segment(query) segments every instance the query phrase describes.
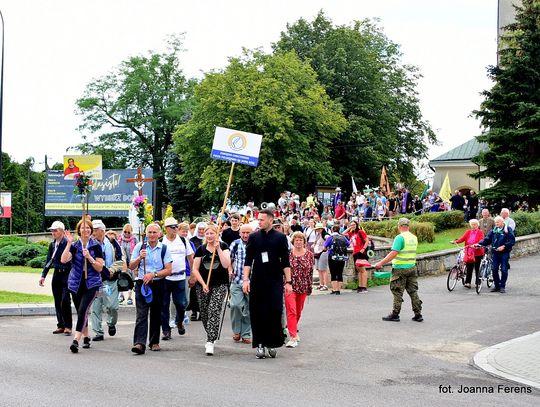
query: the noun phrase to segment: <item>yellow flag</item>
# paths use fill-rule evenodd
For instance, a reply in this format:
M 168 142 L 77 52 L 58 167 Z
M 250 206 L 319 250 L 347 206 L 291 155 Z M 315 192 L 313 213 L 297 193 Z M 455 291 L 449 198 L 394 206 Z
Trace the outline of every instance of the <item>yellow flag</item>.
M 448 172 L 447 172 L 439 194 L 443 201 L 448 202 L 451 196 L 452 196 L 452 192 L 449 179 Z

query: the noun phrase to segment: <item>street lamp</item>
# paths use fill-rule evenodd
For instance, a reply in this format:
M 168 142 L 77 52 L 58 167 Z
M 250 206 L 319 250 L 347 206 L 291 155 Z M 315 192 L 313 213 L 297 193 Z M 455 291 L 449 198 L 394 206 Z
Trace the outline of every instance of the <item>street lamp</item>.
M 30 184 L 32 168 L 34 164 L 34 159 L 35 158 L 31 157 L 29 159 L 29 163 L 27 179 L 27 188 L 26 219 L 26 242 L 28 245 L 29 235 L 29 220 L 30 198 Z
M 4 79 L 3 81 L 4 75 L 4 21 L 2 12 L 0 10 L 0 18 L 2 22 L 2 33 L 1 54 L 0 77 L 0 188 L 1 190 L 2 177 L 3 173 L 2 164 L 2 139 L 3 117 L 3 87 Z

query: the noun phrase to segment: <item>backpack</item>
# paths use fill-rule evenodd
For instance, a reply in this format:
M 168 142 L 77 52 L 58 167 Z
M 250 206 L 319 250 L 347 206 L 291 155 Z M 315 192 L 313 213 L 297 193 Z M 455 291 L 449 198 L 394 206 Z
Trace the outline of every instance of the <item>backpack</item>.
M 340 236 L 334 236 L 332 239 L 332 254 L 331 259 L 335 261 L 342 262 L 347 261 L 348 257 L 348 250 L 346 242 L 344 238 Z

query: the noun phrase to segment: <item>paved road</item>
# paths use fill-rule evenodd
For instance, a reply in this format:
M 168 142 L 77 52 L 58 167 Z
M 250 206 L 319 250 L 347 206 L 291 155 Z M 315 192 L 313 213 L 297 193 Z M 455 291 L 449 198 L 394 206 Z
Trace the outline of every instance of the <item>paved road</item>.
M 531 394 L 504 393 L 517 385 L 491 376 L 471 365 L 471 357 L 482 348 L 540 330 L 538 311 L 538 266 L 540 255 L 513 261 L 507 295 L 483 293 L 479 296 L 473 291 L 460 287 L 450 294 L 445 290 L 445 276 L 420 279 L 420 294 L 424 304 L 425 323 L 412 322 L 409 300 L 405 301 L 401 323 L 382 322 L 380 318 L 391 310 L 391 296 L 386 286 L 373 289 L 366 295 L 347 293 L 339 297 L 323 295 L 309 298 L 301 325 L 301 345 L 295 349 L 281 349 L 276 359 L 256 360 L 250 347 L 232 342 L 228 320 L 225 326 L 224 339 L 217 344 L 215 357 L 204 357 L 204 336 L 200 322 L 190 324 L 186 335 L 163 344 L 164 351 L 138 356 L 130 355 L 134 313 L 122 312 L 118 335 L 75 355 L 68 351 L 70 338 L 50 335 L 55 325 L 53 317 L 0 318 L 0 369 L 2 376 L 0 398 L 2 406 L 45 406 L 65 404 L 68 399 L 81 405 L 105 406 L 140 405 L 166 406 L 185 404 L 192 406 L 231 406 L 246 405 L 269 406 L 327 405 L 404 406 L 535 406 L 540 405 L 540 392 L 531 388 Z M 495 392 L 483 394 L 458 393 L 460 386 L 482 386 Z M 441 393 L 450 387 L 451 393 Z

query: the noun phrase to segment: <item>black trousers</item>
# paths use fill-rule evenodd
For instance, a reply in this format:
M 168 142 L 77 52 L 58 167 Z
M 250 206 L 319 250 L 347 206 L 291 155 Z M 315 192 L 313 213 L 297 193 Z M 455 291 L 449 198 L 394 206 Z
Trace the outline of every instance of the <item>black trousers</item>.
M 92 304 L 96 297 L 99 287 L 96 287 L 88 289 L 86 286 L 86 283 L 83 278 L 80 284 L 79 289 L 77 293 L 73 293 L 73 300 L 75 307 L 77 311 L 77 315 L 76 332 L 82 332 L 84 328 L 88 325 L 88 316 L 90 308 Z
M 57 328 L 65 328 L 72 329 L 72 322 L 71 299 L 67 284 L 69 274 L 69 270 L 55 269 L 51 283 L 55 306 L 57 321 Z
M 153 298 L 151 303 L 147 303 L 141 292 L 142 280 L 137 280 L 135 288 L 136 310 L 136 318 L 133 343 L 145 346 L 148 337 L 150 345 L 159 344 L 161 323 L 161 312 L 163 301 L 164 280 L 156 280 L 149 283 L 152 293 Z M 150 323 L 147 321 L 150 316 Z
M 476 278 L 476 283 L 474 284 L 478 284 L 479 278 L 479 270 L 481 261 L 483 256 L 475 256 L 475 262 L 473 263 L 466 263 L 466 277 L 465 282 L 466 284 L 470 284 L 472 279 L 472 273 L 474 267 Z

